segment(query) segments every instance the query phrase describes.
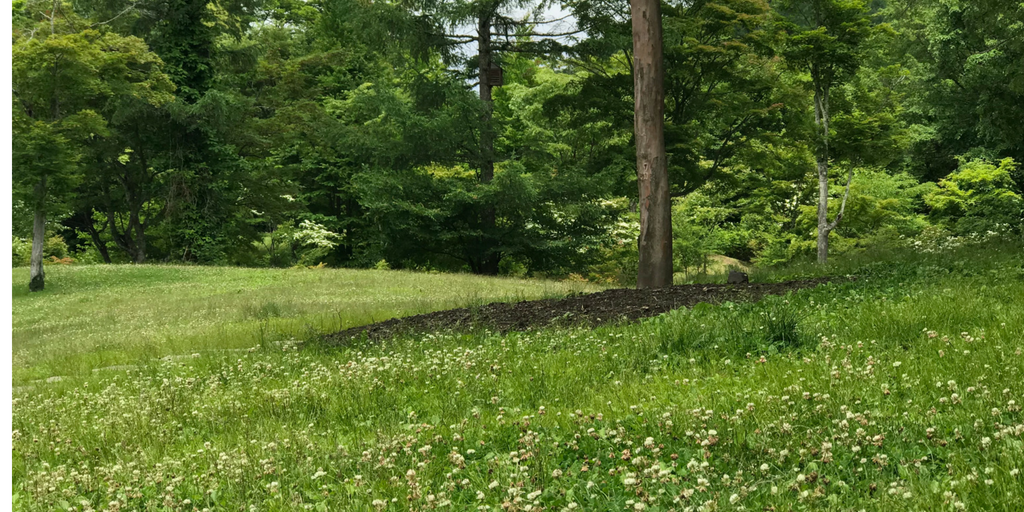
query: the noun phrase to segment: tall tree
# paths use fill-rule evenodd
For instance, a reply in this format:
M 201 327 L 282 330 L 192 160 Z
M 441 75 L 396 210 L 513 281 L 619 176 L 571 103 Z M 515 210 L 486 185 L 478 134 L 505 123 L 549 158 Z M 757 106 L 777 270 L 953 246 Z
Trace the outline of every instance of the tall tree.
M 829 234 L 842 220 L 853 176 L 853 166 L 849 170 L 842 202 L 836 217 L 830 222 L 828 218 L 829 189 L 830 95 L 832 88 L 846 80 L 858 68 L 861 56 L 860 45 L 867 36 L 871 27 L 866 0 L 785 0 L 779 4 L 779 11 L 785 17 L 783 24 L 789 35 L 785 51 L 786 58 L 798 68 L 809 72 L 813 91 L 814 120 L 817 131 L 815 156 L 818 182 L 817 228 L 817 261 L 822 264 L 827 262 Z
M 671 203 L 664 135 L 664 67 L 662 47 L 662 28 L 660 0 L 632 0 L 631 7 L 633 34 L 635 125 L 640 216 L 638 288 L 657 288 L 671 286 L 673 277 Z
M 162 70 L 162 63 L 139 38 L 120 36 L 91 29 L 76 30 L 85 23 L 75 20 L 68 7 L 56 0 L 47 14 L 30 29 L 16 33 L 13 51 L 12 79 L 14 91 L 14 180 L 25 190 L 34 211 L 30 290 L 37 291 L 44 289 L 45 279 L 42 264 L 42 250 L 45 231 L 47 204 L 56 199 L 53 195 L 68 190 L 79 171 L 79 162 L 86 143 L 107 133 L 107 106 L 113 98 L 130 97 L 153 103 L 170 101 L 173 87 Z
M 558 52 L 563 46 L 559 39 L 580 32 L 557 28 L 565 18 L 544 21 L 537 14 L 550 4 L 549 0 L 414 0 L 398 7 L 385 4 L 370 10 L 380 16 L 369 32 L 378 31 L 377 39 L 384 43 L 397 41 L 406 55 L 414 55 L 426 61 L 440 57 L 461 78 L 479 90 L 479 122 L 475 125 L 477 142 L 471 165 L 475 166 L 478 183 L 485 186 L 494 179 L 495 163 L 500 160 L 495 153 L 494 144 L 498 131 L 494 125 L 493 88 L 501 84 L 501 63 L 507 54 L 549 55 Z M 481 219 L 478 246 L 483 253 L 475 257 L 474 272 L 493 275 L 498 273 L 502 256 L 500 232 L 494 207 L 484 204 L 478 214 Z M 350 16 L 350 11 L 336 8 L 336 16 Z M 334 0 L 339 5 L 348 5 L 348 0 Z M 475 44 L 475 52 L 468 51 L 468 45 Z

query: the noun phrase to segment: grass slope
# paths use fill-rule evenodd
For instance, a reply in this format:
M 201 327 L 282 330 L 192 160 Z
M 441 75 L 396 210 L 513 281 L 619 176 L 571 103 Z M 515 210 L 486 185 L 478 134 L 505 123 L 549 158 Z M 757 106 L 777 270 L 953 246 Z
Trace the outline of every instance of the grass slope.
M 485 278 L 469 275 L 446 275 L 391 271 L 332 269 L 245 269 L 241 268 L 150 265 L 47 266 L 47 289 L 35 294 L 27 292 L 28 268 L 13 270 L 13 351 L 15 384 L 53 376 L 86 375 L 93 368 L 140 363 L 159 357 L 222 349 L 247 349 L 264 341 L 306 337 L 310 330 L 322 332 L 413 314 L 498 301 L 556 297 L 585 289 L 582 285 L 536 280 Z
M 502 335 L 487 333 L 423 335 L 339 350 L 269 346 L 257 351 L 154 362 L 137 369 L 112 370 L 38 386 L 14 399 L 14 501 L 16 509 L 205 510 L 779 510 L 1017 510 L 1024 495 L 1024 383 L 1024 258 L 1020 247 L 988 247 L 942 255 L 894 255 L 881 262 L 847 261 L 831 271 L 861 275 L 856 282 L 830 285 L 755 304 L 724 304 L 671 313 L 633 325 Z M 789 269 L 758 277 L 776 279 L 821 272 Z

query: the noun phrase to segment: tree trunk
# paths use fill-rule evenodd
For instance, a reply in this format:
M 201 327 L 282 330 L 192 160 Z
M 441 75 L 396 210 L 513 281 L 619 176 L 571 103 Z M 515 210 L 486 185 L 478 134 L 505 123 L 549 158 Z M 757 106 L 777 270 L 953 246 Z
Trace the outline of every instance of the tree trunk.
M 817 252 L 817 262 L 824 265 L 827 262 L 829 237 L 830 231 L 827 218 L 828 198 L 828 176 L 827 161 L 819 155 L 817 158 L 817 170 L 819 186 L 817 215 L 818 219 Z
M 490 19 L 483 14 L 479 20 L 478 35 L 479 94 L 483 107 L 480 137 L 480 181 L 487 184 L 493 179 L 494 169 L 493 146 L 493 131 L 491 127 L 493 105 L 492 88 L 488 81 L 488 71 L 491 65 L 490 27 Z
M 29 288 L 31 292 L 43 291 L 45 283 L 45 275 L 43 264 L 43 257 L 45 234 L 45 210 L 44 210 L 46 190 L 46 178 L 45 176 L 40 179 L 35 188 L 35 198 L 37 202 L 34 213 L 33 232 L 33 237 L 30 264 L 30 279 Z
M 144 227 L 141 223 L 139 209 L 140 208 L 132 208 L 133 211 L 130 212 L 130 221 L 128 229 L 126 231 L 126 236 L 130 236 L 130 232 L 134 231 L 135 235 L 132 245 L 134 249 L 134 254 L 132 255 L 134 262 L 140 264 L 145 262 L 146 254 L 146 243 Z
M 820 74 L 817 70 L 812 68 L 812 78 L 814 89 L 814 101 L 815 123 L 819 132 L 818 148 L 816 152 L 817 173 L 819 184 L 818 204 L 817 263 L 822 264 L 827 263 L 828 251 L 828 239 L 831 229 L 828 222 L 828 168 L 829 150 L 828 146 L 829 130 L 829 87 L 820 83 Z
M 664 137 L 664 66 L 662 54 L 662 29 L 659 0 L 632 0 L 631 5 L 634 58 L 635 135 L 637 152 L 637 169 L 640 216 L 638 289 L 671 287 L 673 275 L 671 219 L 671 204 Z
M 493 110 L 492 87 L 488 81 L 488 71 L 491 66 L 491 25 L 489 15 L 481 15 L 479 20 L 478 35 L 479 93 L 483 108 L 480 136 L 480 183 L 487 184 L 493 180 L 494 172 L 494 131 L 492 127 L 492 114 Z M 477 273 L 488 275 L 497 275 L 499 270 L 500 254 L 492 250 L 489 244 L 484 244 L 484 252 Z M 485 239 L 493 234 L 496 223 L 496 213 L 493 205 L 484 205 L 481 214 L 482 231 Z
M 101 238 L 99 233 L 93 224 L 91 218 L 85 220 L 88 222 L 87 227 L 94 245 L 106 264 L 111 264 L 111 259 L 109 255 L 109 251 L 105 242 Z

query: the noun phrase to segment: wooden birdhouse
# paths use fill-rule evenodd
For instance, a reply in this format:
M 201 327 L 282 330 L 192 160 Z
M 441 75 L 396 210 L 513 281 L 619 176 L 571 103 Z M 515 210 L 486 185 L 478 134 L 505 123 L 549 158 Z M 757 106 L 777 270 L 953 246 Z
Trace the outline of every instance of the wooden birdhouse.
M 486 74 L 487 80 L 488 85 L 495 87 L 504 86 L 503 70 L 499 65 L 492 64 L 488 69 Z

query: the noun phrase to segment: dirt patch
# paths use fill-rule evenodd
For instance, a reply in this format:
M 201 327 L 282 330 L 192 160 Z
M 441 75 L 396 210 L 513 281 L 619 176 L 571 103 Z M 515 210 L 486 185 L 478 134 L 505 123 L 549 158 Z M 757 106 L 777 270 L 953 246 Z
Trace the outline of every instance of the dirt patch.
M 767 295 L 782 295 L 791 291 L 814 287 L 832 280 L 831 277 L 777 283 L 682 285 L 652 290 L 616 289 L 559 299 L 548 299 L 508 303 L 493 303 L 474 308 L 460 308 L 394 319 L 344 330 L 326 337 L 329 343 L 340 344 L 365 336 L 371 340 L 383 340 L 405 332 L 425 332 L 486 327 L 500 332 L 525 331 L 558 325 L 596 325 L 620 321 L 631 321 L 654 316 L 683 307 L 691 307 L 699 303 L 746 302 L 756 301 Z

